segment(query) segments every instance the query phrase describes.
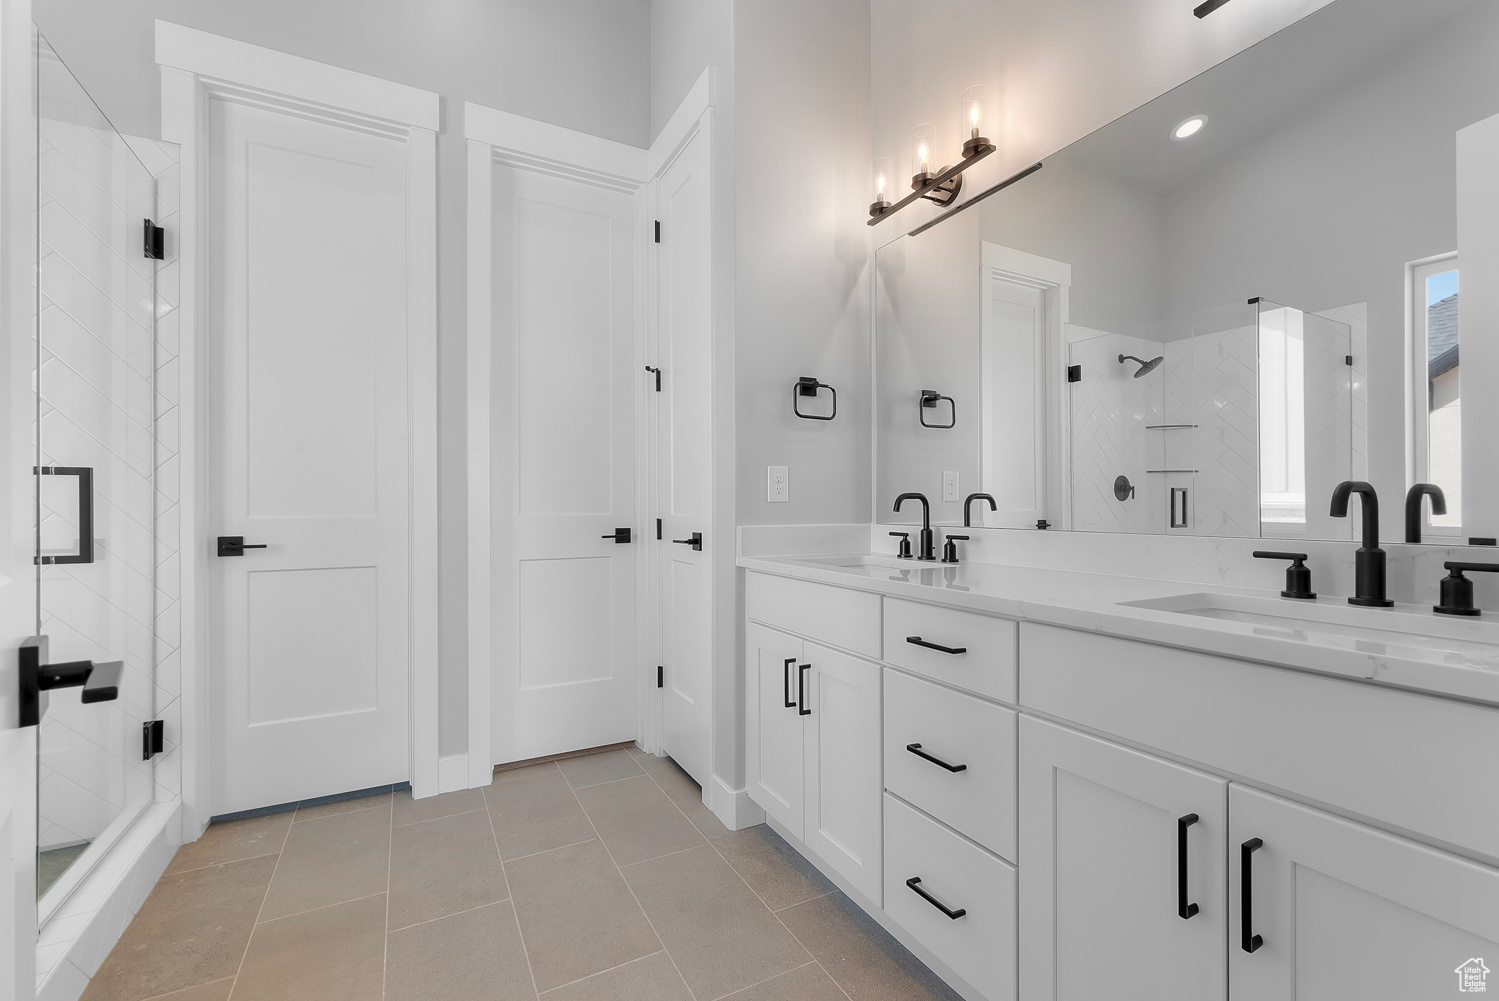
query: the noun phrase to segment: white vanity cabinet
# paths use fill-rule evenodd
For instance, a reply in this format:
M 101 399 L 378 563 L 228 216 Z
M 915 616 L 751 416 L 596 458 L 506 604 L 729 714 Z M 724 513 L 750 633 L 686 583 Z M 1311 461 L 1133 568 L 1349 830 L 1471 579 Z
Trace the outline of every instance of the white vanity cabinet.
M 882 895 L 882 843 L 881 692 L 880 665 L 754 620 L 746 623 L 747 709 L 747 779 L 750 798 L 851 884 L 878 905 Z M 774 615 L 775 606 L 751 606 L 751 613 Z M 806 619 L 803 628 L 817 629 L 816 618 Z M 878 596 L 860 595 L 874 600 L 877 614 Z
M 1461 969 L 1474 960 L 1499 968 L 1499 871 L 1236 783 L 1230 787 L 1230 884 L 1229 991 L 1234 1001 L 1288 1001 L 1309 998 L 1403 1001 L 1464 996 Z M 1490 992 L 1499 990 L 1499 973 L 1484 976 L 1480 970 L 1473 978 L 1487 979 Z
M 1226 978 L 1224 943 L 1229 924 L 1226 862 L 1228 781 L 1031 717 L 1020 717 L 1020 997 L 1026 1001 L 1084 1001 L 1103 996 L 1120 1001 L 1211 1001 L 1224 998 Z

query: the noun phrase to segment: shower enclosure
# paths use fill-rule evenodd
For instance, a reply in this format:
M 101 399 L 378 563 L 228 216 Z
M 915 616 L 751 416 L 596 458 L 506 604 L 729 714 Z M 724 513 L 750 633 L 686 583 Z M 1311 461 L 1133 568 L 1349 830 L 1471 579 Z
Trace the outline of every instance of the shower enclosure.
M 1354 346 L 1350 323 L 1257 298 L 1191 314 L 1136 334 L 1071 328 L 1067 362 L 1081 376 L 1070 392 L 1070 473 L 1072 527 L 1079 530 L 1230 537 L 1324 539 L 1348 538 L 1348 522 L 1327 515 L 1327 501 L 1336 483 L 1352 477 L 1356 464 Z
M 35 36 L 37 158 L 35 419 L 37 635 L 48 637 L 48 662 L 123 662 L 116 694 L 112 701 L 89 701 L 77 686 L 45 693 L 39 729 L 38 888 L 40 921 L 44 924 L 156 796 L 152 740 L 171 693 L 158 684 L 157 666 L 164 654 L 157 629 L 170 593 L 159 579 L 158 521 L 168 503 L 158 483 L 162 398 L 158 390 L 158 248 L 151 225 L 161 220 L 156 177 L 97 107 L 44 38 Z

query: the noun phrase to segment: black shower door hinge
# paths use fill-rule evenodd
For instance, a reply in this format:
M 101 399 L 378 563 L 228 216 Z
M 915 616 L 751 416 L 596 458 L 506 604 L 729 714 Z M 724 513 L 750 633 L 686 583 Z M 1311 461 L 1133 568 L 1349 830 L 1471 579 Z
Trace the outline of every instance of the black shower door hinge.
M 654 241 L 657 245 L 661 243 L 661 224 L 660 220 L 655 220 L 654 225 Z
M 664 688 L 664 665 L 658 665 L 657 688 Z
M 1354 363 L 1354 356 L 1350 354 L 1345 356 L 1345 366 L 1352 367 Z
M 1081 365 L 1069 365 L 1067 368 L 1067 383 L 1079 383 L 1082 379 L 1082 369 Z
M 164 260 L 164 227 L 155 225 L 150 218 L 143 220 L 143 245 L 144 255 L 147 259 Z
M 164 749 L 164 720 L 154 720 L 142 723 L 143 729 L 142 760 L 149 760 Z

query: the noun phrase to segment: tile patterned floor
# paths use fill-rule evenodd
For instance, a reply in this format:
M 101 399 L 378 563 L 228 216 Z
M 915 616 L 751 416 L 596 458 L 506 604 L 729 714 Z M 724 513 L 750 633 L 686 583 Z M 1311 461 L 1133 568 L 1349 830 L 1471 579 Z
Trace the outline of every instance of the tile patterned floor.
M 85 1001 L 715 1001 L 956 1001 L 956 996 L 766 826 L 731 833 L 702 805 L 700 790 L 674 763 L 629 748 L 498 772 L 490 786 L 416 801 L 407 793 L 385 794 L 212 826 L 199 841 L 182 848 L 83 996 Z

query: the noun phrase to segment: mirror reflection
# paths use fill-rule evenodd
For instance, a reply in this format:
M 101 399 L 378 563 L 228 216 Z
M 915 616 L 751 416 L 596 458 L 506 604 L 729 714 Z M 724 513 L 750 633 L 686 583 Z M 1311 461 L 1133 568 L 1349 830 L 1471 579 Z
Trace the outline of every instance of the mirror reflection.
M 1499 349 L 1461 341 L 1494 294 L 1475 276 L 1499 261 L 1499 22 L 1499 7 L 1482 1 L 1342 0 L 1045 160 L 1042 171 L 922 231 L 888 242 L 876 252 L 876 504 L 883 521 L 911 521 L 911 512 L 889 516 L 892 498 L 913 489 L 931 497 L 934 522 L 963 523 L 963 498 L 977 492 L 972 523 L 996 527 L 1293 539 L 1351 539 L 1355 526 L 1328 514 L 1331 491 L 1341 480 L 1371 480 L 1380 491 L 1385 538 L 1402 538 L 1406 489 L 1425 483 L 1412 533 L 1445 544 L 1494 532 L 1498 508 L 1477 429 L 1499 423 Z

